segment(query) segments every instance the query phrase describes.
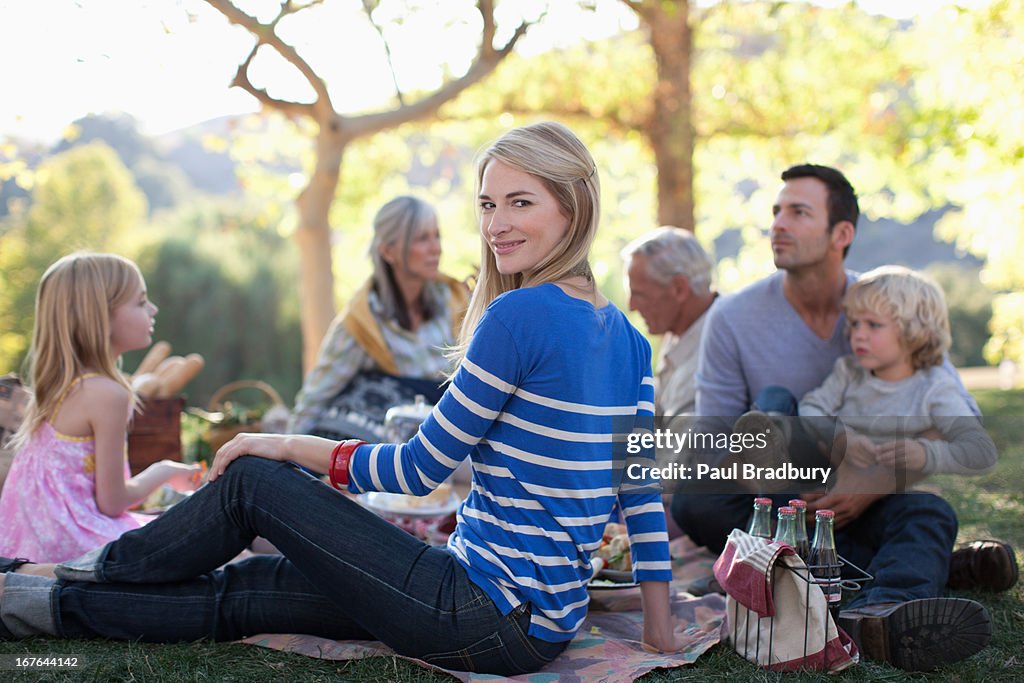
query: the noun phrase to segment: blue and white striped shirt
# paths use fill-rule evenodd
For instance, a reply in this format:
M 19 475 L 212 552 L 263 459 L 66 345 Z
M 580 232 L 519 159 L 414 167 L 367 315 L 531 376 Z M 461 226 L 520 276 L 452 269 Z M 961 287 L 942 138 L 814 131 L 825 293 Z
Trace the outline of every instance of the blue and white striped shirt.
M 356 450 L 350 462 L 350 490 L 357 493 L 378 490 L 423 495 L 438 486 L 467 455 L 473 462 L 472 490 L 457 513 L 457 525 L 447 546 L 473 580 L 506 614 L 524 601 L 532 604 L 530 635 L 549 641 L 571 640 L 587 613 L 591 553 L 597 549 L 614 503 L 618 500 L 630 537 L 636 581 L 669 581 L 672 576 L 661 496 L 651 488 L 620 492 L 625 435 L 654 414 L 650 346 L 619 310 L 610 304 L 600 309 L 568 295 L 552 283 L 511 291 L 495 299 L 482 316 L 466 355 L 448 390 L 412 440 L 402 445 L 365 445 Z

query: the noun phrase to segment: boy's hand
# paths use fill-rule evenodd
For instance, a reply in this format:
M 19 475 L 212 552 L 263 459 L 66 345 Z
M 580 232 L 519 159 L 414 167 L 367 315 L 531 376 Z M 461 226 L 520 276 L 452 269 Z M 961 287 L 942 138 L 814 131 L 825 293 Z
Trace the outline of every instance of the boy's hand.
M 853 464 L 863 468 L 875 465 L 878 461 L 877 449 L 874 443 L 868 437 L 847 430 L 846 447 L 846 459 Z
M 923 469 L 926 463 L 926 452 L 924 446 L 916 440 L 907 438 L 884 443 L 877 446 L 877 464 L 899 470 L 919 472 Z

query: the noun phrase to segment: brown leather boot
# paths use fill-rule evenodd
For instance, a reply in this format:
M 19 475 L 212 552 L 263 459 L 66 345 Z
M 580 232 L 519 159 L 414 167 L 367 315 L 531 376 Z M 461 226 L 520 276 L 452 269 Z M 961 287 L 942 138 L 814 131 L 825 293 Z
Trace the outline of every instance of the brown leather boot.
M 983 649 L 991 639 L 992 628 L 990 616 L 984 606 L 972 600 L 957 598 L 931 598 L 898 603 L 877 604 L 840 612 L 839 625 L 853 638 L 864 658 L 888 663 L 897 668 L 908 671 L 929 671 L 937 667 L 959 661 Z
M 973 590 L 997 592 L 1005 591 L 1011 588 L 1018 582 L 1019 570 L 1013 548 L 1007 543 L 995 540 L 979 540 L 967 544 L 958 549 L 952 554 L 947 587 L 956 590 Z

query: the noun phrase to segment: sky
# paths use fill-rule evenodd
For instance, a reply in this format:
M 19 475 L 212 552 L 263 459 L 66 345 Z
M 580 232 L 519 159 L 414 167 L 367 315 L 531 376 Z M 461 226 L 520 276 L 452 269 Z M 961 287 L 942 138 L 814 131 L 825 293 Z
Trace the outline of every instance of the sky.
M 256 101 L 241 89 L 228 87 L 236 69 L 251 47 L 251 37 L 200 0 L 0 0 L 0 127 L 0 140 L 7 136 L 50 142 L 56 141 L 70 122 L 85 115 L 124 112 L 134 117 L 145 134 L 161 134 L 219 116 L 257 111 Z M 319 9 L 314 28 L 291 37 L 304 56 L 326 75 L 337 108 L 343 112 L 364 110 L 385 102 L 394 93 L 390 72 L 372 67 L 385 62 L 368 57 L 381 54 L 379 37 L 359 21 L 359 1 L 338 9 Z M 445 15 L 430 6 L 456 8 L 472 5 L 471 0 L 417 0 L 426 9 L 404 24 L 406 52 L 393 55 L 406 86 L 429 87 L 443 78 L 439 57 L 455 69 L 468 64 L 479 26 L 462 24 L 440 47 L 433 38 L 445 29 Z M 599 38 L 636 25 L 636 18 L 616 0 L 599 0 L 598 10 L 584 22 L 569 9 L 570 2 L 556 3 L 543 24 L 529 32 L 519 48 L 527 54 L 582 37 Z M 290 67 L 266 58 L 253 65 L 271 93 L 285 98 L 308 97 L 312 91 Z M 865 10 L 904 17 L 935 8 L 935 0 L 859 0 Z M 278 6 L 277 0 L 244 0 L 240 5 L 264 18 Z M 535 0 L 503 4 L 529 16 L 539 3 Z M 841 4 L 847 0 L 813 0 L 822 5 Z M 353 59 L 339 58 L 339 54 L 355 55 Z

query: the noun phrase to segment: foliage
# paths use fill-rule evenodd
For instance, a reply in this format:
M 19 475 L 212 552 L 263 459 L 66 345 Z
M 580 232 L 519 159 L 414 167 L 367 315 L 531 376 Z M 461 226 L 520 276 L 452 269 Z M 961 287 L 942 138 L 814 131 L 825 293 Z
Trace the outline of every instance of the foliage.
M 99 140 L 112 147 L 123 163 L 133 173 L 136 183 L 145 195 L 151 211 L 176 205 L 186 198 L 190 189 L 189 180 L 180 168 L 166 162 L 152 141 L 139 132 L 135 120 L 127 114 L 89 115 L 75 120 L 70 126 L 63 139 L 54 147 L 53 152 L 57 154 Z
M 993 316 L 993 293 L 978 280 L 979 268 L 969 269 L 949 264 L 930 266 L 926 271 L 937 281 L 944 291 L 948 310 L 952 339 L 952 345 L 949 353 L 950 361 L 957 367 L 968 367 L 985 365 L 985 358 L 982 351 L 989 336 L 989 323 Z
M 1024 274 L 1019 265 L 1024 256 L 1024 200 L 1019 190 L 1024 182 L 1024 93 L 1019 86 L 1024 70 L 1024 4 L 1017 0 L 996 0 L 974 11 L 949 9 L 932 14 L 915 25 L 902 48 L 930 67 L 914 81 L 913 100 L 905 105 L 917 135 L 906 163 L 916 169 L 913 175 L 925 178 L 934 193 L 960 209 L 947 214 L 937 227 L 937 232 L 961 248 L 987 259 L 981 274 L 982 282 L 995 292 L 992 337 L 985 350 L 986 359 L 995 364 L 1004 358 L 1024 363 L 1024 344 L 1020 338 L 1024 322 Z
M 1020 76 L 1024 8 L 1018 0 L 998 0 L 970 10 L 944 9 L 905 22 L 866 13 L 853 3 L 828 8 L 802 2 L 690 3 L 695 51 L 692 74 L 697 149 L 694 157 L 699 237 L 707 245 L 728 230 L 740 229 L 744 247 L 719 263 L 719 288 L 728 292 L 772 270 L 765 232 L 781 168 L 805 160 L 840 165 L 855 182 L 866 215 L 908 221 L 925 211 L 949 208 L 936 233 L 986 260 L 980 281 L 997 295 L 987 359 L 1024 358 L 1022 284 L 1018 263 L 1024 255 L 1019 188 L 1024 154 Z M 444 270 L 468 276 L 479 257 L 472 206 L 473 152 L 503 130 L 541 118 L 559 118 L 576 129 L 596 154 L 603 184 L 603 223 L 594 254 L 597 277 L 607 293 L 621 303 L 621 272 L 616 251 L 629 239 L 656 224 L 654 157 L 645 129 L 650 118 L 656 59 L 644 32 L 624 23 L 618 35 L 578 41 L 559 36 L 545 52 L 528 43 L 498 66 L 493 76 L 444 106 L 440 121 L 409 124 L 348 143 L 329 216 L 336 279 L 334 295 L 342 301 L 370 271 L 364 255 L 375 208 L 395 194 L 412 191 L 438 205 L 445 242 Z M 317 126 L 302 117 L 266 116 L 241 124 L 230 137 L 230 150 L 239 164 L 246 194 L 281 216 L 268 229 L 279 235 L 294 236 L 299 218 L 281 204 L 293 199 L 314 173 Z M 986 297 L 972 286 L 954 352 L 977 361 L 977 332 L 984 309 L 968 306 Z M 413 22 L 400 12 L 397 2 L 373 3 L 375 17 L 397 48 Z M 117 147 L 132 165 L 153 155 L 149 146 L 124 130 Z M 154 196 L 174 184 L 138 165 L 136 182 Z M 13 329 L 0 314 L 0 368 Z M 0 175 L 16 173 L 18 160 L 0 155 Z M 3 251 L 13 255 L 26 243 L 4 237 Z M 82 120 L 75 131 L 80 142 L 95 134 Z M 19 218 L 0 224 L 0 235 L 14 230 Z M 282 295 L 295 302 L 293 286 Z M 459 72 L 454 62 L 440 71 Z
M 933 205 L 917 184 L 903 191 L 898 153 L 912 132 L 895 119 L 889 104 L 902 96 L 916 68 L 892 44 L 904 27 L 892 19 L 868 14 L 852 4 L 825 9 L 804 3 L 751 2 L 741 3 L 691 4 L 694 46 L 691 76 L 697 145 L 693 161 L 698 235 L 708 245 L 727 230 L 740 228 L 744 245 L 737 255 L 719 261 L 719 288 L 729 292 L 773 270 L 765 233 L 781 169 L 807 160 L 843 167 L 860 191 L 867 215 L 912 219 Z M 616 212 L 629 217 L 628 237 L 656 226 L 654 161 L 649 131 L 656 58 L 643 32 L 636 29 L 605 39 L 574 44 L 527 58 L 513 57 L 500 66 L 489 83 L 446 107 L 442 113 L 450 118 L 493 117 L 495 111 L 509 112 L 501 118 L 510 122 L 546 115 L 564 119 L 585 137 L 618 145 L 619 153 L 601 159 L 602 180 L 620 179 L 624 186 L 606 194 L 606 226 L 616 224 Z M 842 68 L 855 62 L 857 69 Z
M 0 370 L 20 371 L 31 338 L 36 287 L 47 267 L 59 257 L 80 249 L 126 253 L 134 230 L 139 226 L 146 213 L 146 202 L 129 171 L 110 147 L 101 142 L 93 142 L 49 158 L 36 169 L 31 204 L 24 216 L 7 217 L 0 254 L 0 349 Z
M 270 228 L 282 219 L 272 208 L 207 203 L 166 216 L 157 224 L 150 242 L 141 248 L 137 260 L 146 278 L 151 299 L 159 306 L 153 339 L 167 340 L 177 354 L 199 353 L 209 360 L 201 373 L 188 385 L 189 401 L 194 405 L 204 405 L 215 390 L 230 381 L 247 378 L 264 380 L 285 396 L 293 396 L 301 382 L 301 342 L 298 326 L 298 307 L 294 293 L 298 262 L 290 242 Z M 126 354 L 125 367 L 133 370 L 144 351 Z
M 990 326 L 993 334 L 985 346 L 984 353 L 986 360 L 993 364 L 1006 360 L 1019 364 L 1024 362 L 1024 293 L 1018 291 L 998 295 L 993 302 L 993 314 Z

